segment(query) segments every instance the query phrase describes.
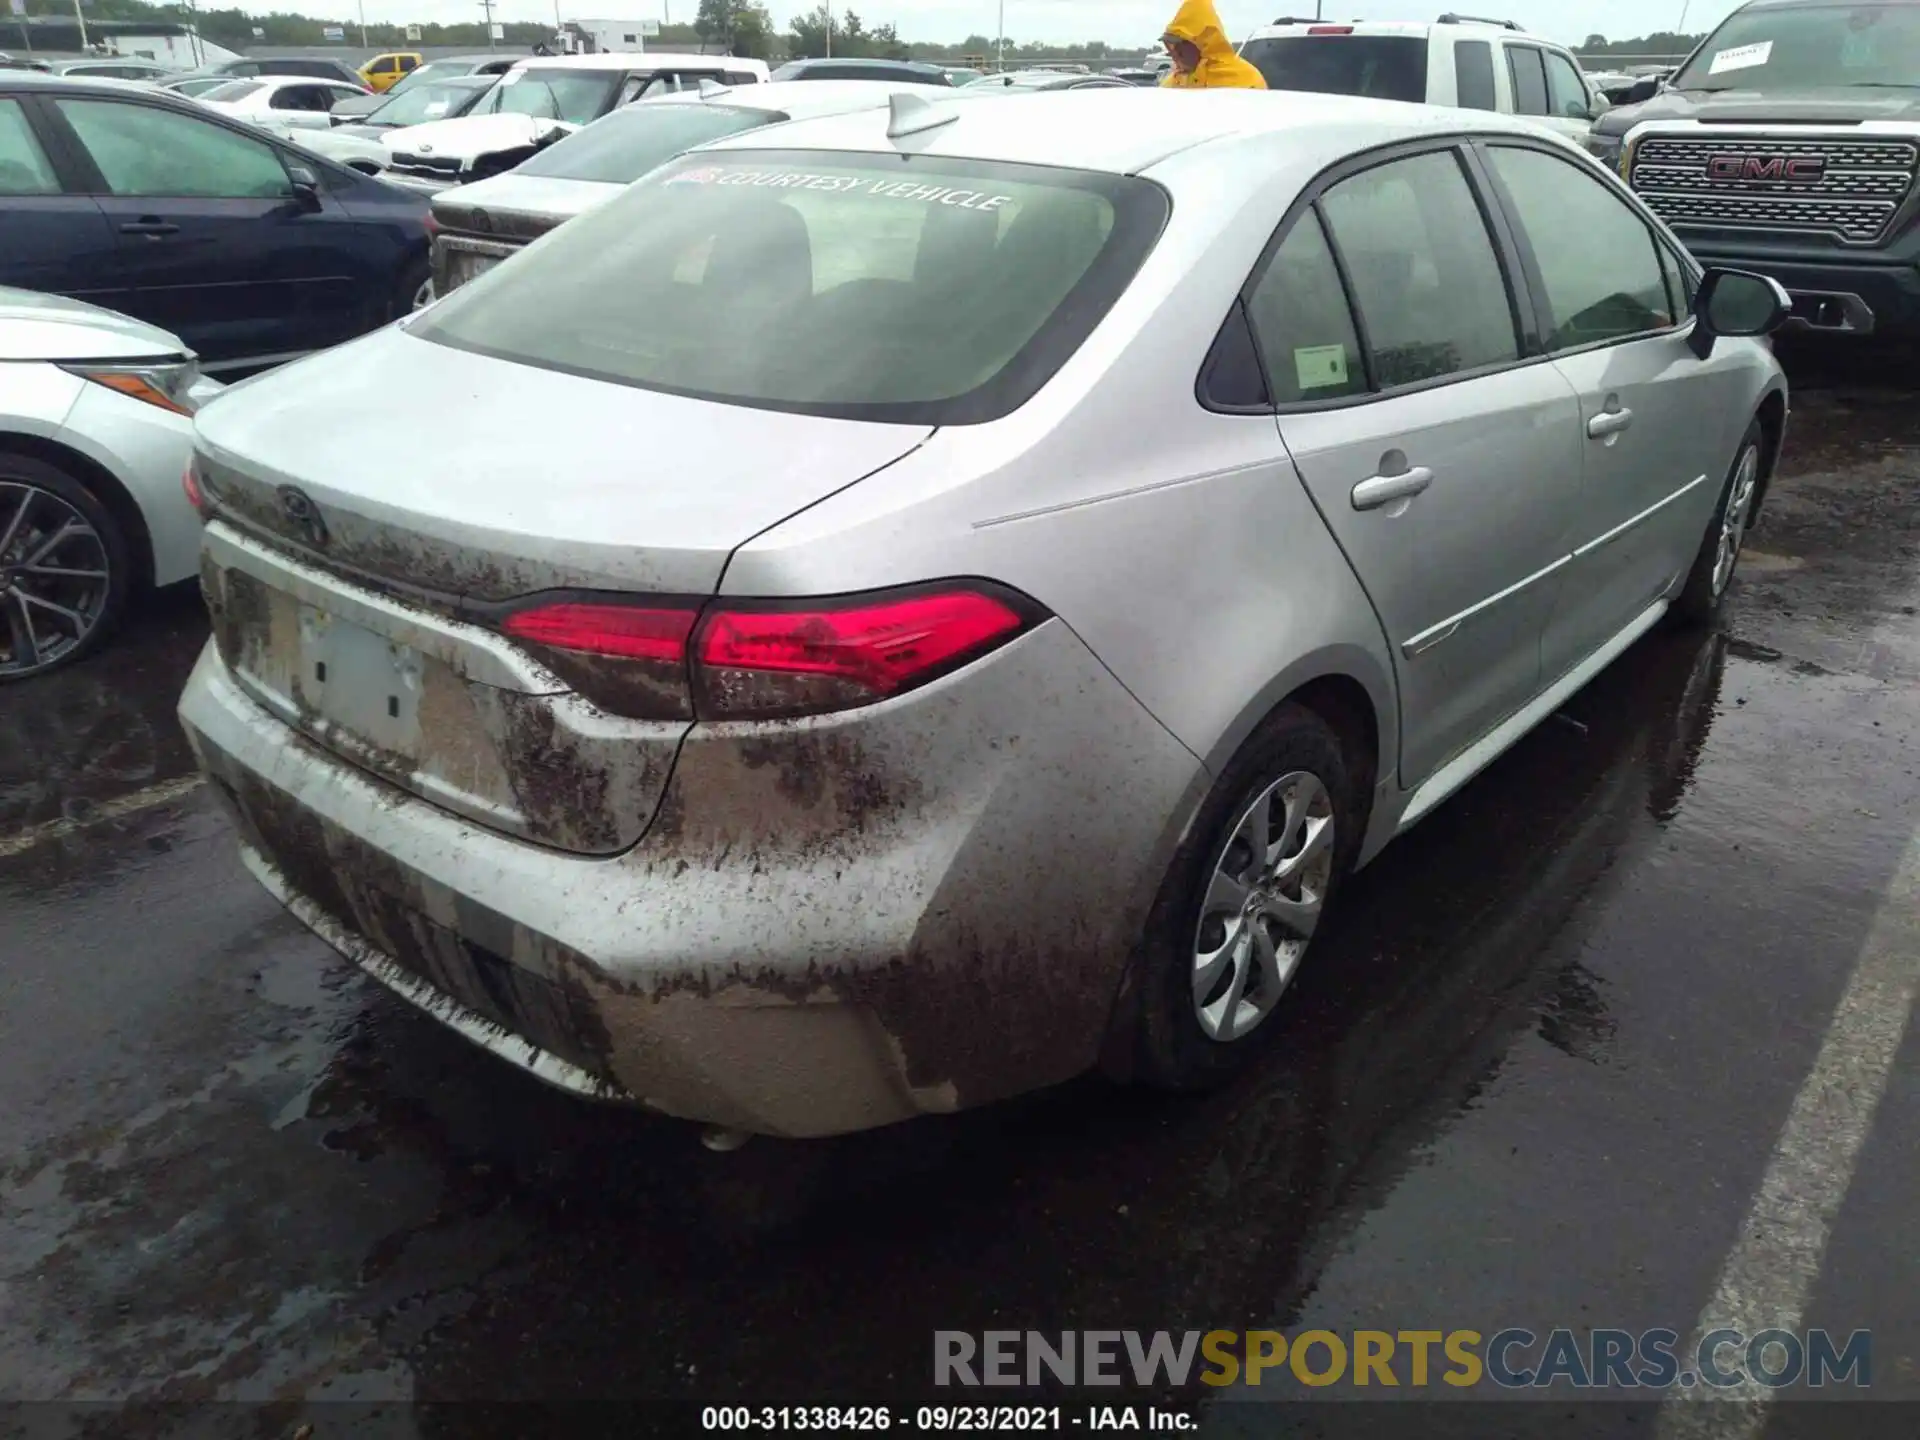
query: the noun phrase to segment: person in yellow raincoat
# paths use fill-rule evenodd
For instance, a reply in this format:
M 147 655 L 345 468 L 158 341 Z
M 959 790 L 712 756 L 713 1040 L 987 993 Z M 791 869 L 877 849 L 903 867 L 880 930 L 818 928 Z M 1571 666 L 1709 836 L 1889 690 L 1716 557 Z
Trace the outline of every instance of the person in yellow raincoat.
M 1228 40 L 1212 0 L 1181 0 L 1177 13 L 1161 38 L 1175 66 L 1160 83 L 1166 87 L 1267 89 L 1262 72 L 1239 56 Z

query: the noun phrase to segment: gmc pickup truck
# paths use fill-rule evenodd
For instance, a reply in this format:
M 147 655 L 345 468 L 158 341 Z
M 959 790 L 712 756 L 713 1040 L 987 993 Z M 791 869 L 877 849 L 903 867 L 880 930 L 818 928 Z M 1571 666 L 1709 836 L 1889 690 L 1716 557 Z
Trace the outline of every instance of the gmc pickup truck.
M 1707 38 L 1656 97 L 1601 115 L 1587 138 L 1588 149 L 1611 166 L 1671 225 L 1703 264 L 1759 271 L 1781 281 L 1795 300 L 1791 328 L 1859 336 L 1920 337 L 1920 0 L 1750 0 Z

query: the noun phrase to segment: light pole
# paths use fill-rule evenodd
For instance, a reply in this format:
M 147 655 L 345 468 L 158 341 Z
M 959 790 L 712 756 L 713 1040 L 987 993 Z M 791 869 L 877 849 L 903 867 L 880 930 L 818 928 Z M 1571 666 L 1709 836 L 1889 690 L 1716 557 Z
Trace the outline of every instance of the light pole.
M 362 50 L 368 48 L 366 34 L 365 8 L 364 0 L 360 0 L 359 7 L 359 19 L 360 41 Z
M 1690 9 L 1691 0 L 1683 0 L 1677 33 L 1683 35 L 1687 33 L 1685 29 L 1687 16 Z
M 998 71 L 1003 72 L 1005 68 L 1004 49 L 1004 28 L 1005 0 L 999 0 L 998 13 L 998 23 L 996 43 L 996 65 Z

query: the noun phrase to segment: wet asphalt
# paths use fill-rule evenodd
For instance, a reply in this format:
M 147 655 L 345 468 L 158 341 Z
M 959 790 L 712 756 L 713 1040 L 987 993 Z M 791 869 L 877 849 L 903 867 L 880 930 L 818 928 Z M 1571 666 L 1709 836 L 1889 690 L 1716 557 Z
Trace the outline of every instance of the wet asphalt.
M 134 1409 L 68 1412 L 80 1430 L 166 1432 L 186 1415 L 243 1434 L 289 1434 L 300 1401 L 359 1400 L 395 1434 L 497 1434 L 499 1412 L 430 1402 L 667 1397 L 704 1402 L 926 1397 L 934 1329 L 1669 1327 L 1685 1334 L 1708 1299 L 1920 820 L 1920 412 L 1902 379 L 1920 367 L 1884 352 L 1787 351 L 1796 386 L 1788 450 L 1719 633 L 1653 635 L 1353 883 L 1290 1004 L 1283 1043 L 1255 1074 L 1205 1102 L 1144 1098 L 1090 1081 L 988 1110 L 839 1140 L 708 1153 L 691 1127 L 552 1094 L 406 1009 L 311 938 L 247 879 L 173 721 L 174 698 L 205 633 L 196 596 L 161 596 L 124 640 L 77 671 L 0 693 L 0 1399 L 133 1401 Z M 1816 1265 L 1803 1323 L 1873 1331 L 1873 1395 L 1920 1400 L 1920 1035 L 1909 1025 Z M 1235 1433 L 1348 1433 L 1353 1407 L 1250 1410 L 1246 1394 L 1189 1393 L 1181 1402 Z M 1919 1409 L 1800 1411 L 1776 1406 L 1768 1435 L 1863 1433 L 1871 1417 L 1920 1433 Z M 1647 1410 L 1525 1407 L 1546 1433 L 1654 1434 Z M 1479 1413 L 1425 1434 L 1517 1434 Z M 211 1399 L 270 1402 L 260 1409 L 180 1410 Z

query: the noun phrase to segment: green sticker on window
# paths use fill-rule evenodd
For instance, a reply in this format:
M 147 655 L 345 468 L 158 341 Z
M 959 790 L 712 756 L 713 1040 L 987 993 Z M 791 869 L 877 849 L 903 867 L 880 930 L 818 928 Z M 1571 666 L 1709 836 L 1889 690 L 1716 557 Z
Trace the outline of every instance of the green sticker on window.
M 1345 385 L 1348 378 L 1346 350 L 1343 345 L 1297 348 L 1294 354 L 1299 387 L 1303 392 Z

